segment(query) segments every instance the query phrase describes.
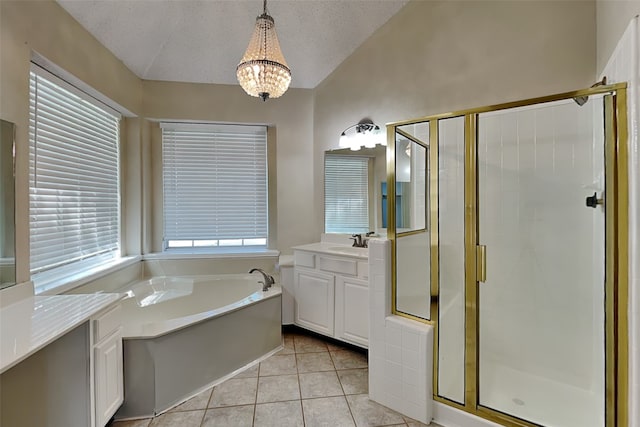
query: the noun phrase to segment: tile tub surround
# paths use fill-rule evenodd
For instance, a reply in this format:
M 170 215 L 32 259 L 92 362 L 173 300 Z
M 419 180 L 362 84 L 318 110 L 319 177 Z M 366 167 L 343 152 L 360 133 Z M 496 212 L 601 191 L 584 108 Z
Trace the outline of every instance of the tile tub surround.
M 368 399 L 368 369 L 366 353 L 361 349 L 339 344 L 299 330 L 283 333 L 284 349 L 258 364 L 251 367 L 222 383 L 201 393 L 164 414 L 151 419 L 115 422 L 109 427 L 209 427 L 213 426 L 234 427 L 283 427 L 287 426 L 364 427 L 385 426 L 420 427 L 425 425 L 391 410 Z

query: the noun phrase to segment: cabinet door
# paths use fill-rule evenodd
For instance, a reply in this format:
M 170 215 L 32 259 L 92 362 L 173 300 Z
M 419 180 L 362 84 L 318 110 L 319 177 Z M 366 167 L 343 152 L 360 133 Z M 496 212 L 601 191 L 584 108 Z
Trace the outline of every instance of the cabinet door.
M 121 327 L 115 333 L 98 344 L 94 347 L 95 369 L 95 398 L 96 426 L 105 426 L 123 401 L 123 359 Z
M 336 313 L 335 317 L 336 327 L 336 337 L 353 343 L 361 346 L 368 347 L 369 323 L 369 294 L 368 283 L 366 280 L 336 276 Z
M 334 275 L 295 268 L 295 323 L 301 326 L 323 334 L 333 336 L 334 330 Z

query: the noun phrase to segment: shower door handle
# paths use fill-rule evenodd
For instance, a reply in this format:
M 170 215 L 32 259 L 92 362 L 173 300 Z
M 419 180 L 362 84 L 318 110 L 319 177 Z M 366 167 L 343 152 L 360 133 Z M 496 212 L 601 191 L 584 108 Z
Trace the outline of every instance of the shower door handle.
M 476 248 L 476 278 L 478 282 L 486 282 L 486 245 L 477 245 Z
M 595 193 L 591 196 L 586 197 L 586 205 L 587 207 L 596 208 L 598 204 L 599 205 L 603 205 L 604 204 L 604 200 L 602 198 L 598 199 L 596 191 Z

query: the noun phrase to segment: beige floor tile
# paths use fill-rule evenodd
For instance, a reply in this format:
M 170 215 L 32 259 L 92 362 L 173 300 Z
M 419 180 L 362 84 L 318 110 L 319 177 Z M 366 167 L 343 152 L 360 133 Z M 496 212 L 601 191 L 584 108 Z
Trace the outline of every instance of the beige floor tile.
M 242 406 L 238 406 L 215 408 L 207 410 L 201 427 L 224 427 L 228 426 L 239 427 L 251 427 L 253 423 L 254 411 L 254 405 L 246 405 Z
M 255 408 L 254 424 L 253 427 L 304 427 L 301 404 L 301 401 L 290 401 L 288 402 L 281 402 L 257 404 Z
M 257 403 L 280 402 L 280 401 L 299 400 L 300 398 L 300 388 L 297 375 L 284 375 L 280 376 L 272 376 L 260 377 L 258 381 L 257 399 Z
M 358 427 L 363 427 L 386 426 L 396 424 L 404 424 L 404 420 L 402 416 L 396 412 L 389 409 L 370 400 L 365 393 L 360 395 L 352 395 L 346 396 L 346 398 L 352 413 Z
M 149 427 L 174 427 L 178 426 L 183 427 L 200 427 L 202 421 L 205 413 L 204 409 L 197 411 L 175 412 L 166 413 L 155 418 L 154 418 Z
M 272 356 L 260 363 L 259 374 L 261 376 L 282 375 L 293 374 L 297 374 L 296 361 L 295 355 L 291 354 L 286 355 L 276 355 Z
M 210 398 L 212 393 L 212 387 L 202 392 L 197 395 L 174 408 L 170 412 L 188 411 L 202 409 L 206 409 Z
M 368 394 L 368 369 L 350 369 L 348 370 L 340 370 L 336 371 L 345 394 Z
M 111 424 L 109 424 L 109 427 L 148 427 L 152 420 L 153 419 L 149 418 L 147 419 L 136 420 L 124 421 L 118 421 L 114 422 Z
M 329 351 L 336 351 L 345 349 L 345 347 L 334 343 L 331 343 L 327 342 L 326 344 Z
M 298 336 L 294 336 L 294 341 L 295 349 L 296 353 L 303 353 L 324 352 L 328 352 L 327 344 L 323 341 L 319 339 L 314 337 L 301 335 L 296 335 Z
M 403 416 L 403 418 L 406 423 L 409 427 L 439 427 L 437 424 L 433 423 L 429 424 L 425 424 L 418 421 L 405 416 Z
M 305 427 L 354 427 L 355 424 L 347 403 L 344 396 L 332 397 L 312 399 L 302 400 L 303 412 Z
M 300 353 L 296 354 L 296 359 L 299 373 L 323 371 L 330 371 L 335 369 L 330 356 L 328 352 L 323 352 L 319 353 Z
M 260 364 L 256 364 L 252 366 L 234 376 L 233 378 L 249 378 L 258 377 L 259 365 Z
M 210 408 L 216 407 L 241 405 L 250 404 L 254 404 L 256 399 L 257 383 L 258 378 L 242 378 L 238 379 L 232 378 L 214 387 L 212 395 L 209 404 Z
M 355 351 L 349 350 L 339 350 L 339 351 L 330 352 L 332 360 L 337 370 L 346 369 L 367 368 L 368 364 L 367 357 L 363 354 Z
M 335 371 L 329 371 L 325 372 L 319 372 L 303 373 L 299 374 L 300 392 L 303 399 L 311 398 L 335 396 L 340 396 L 344 395 L 343 391 Z
M 284 336 L 283 337 L 283 349 L 277 353 L 281 355 L 286 354 L 295 354 L 294 337 L 291 335 L 286 335 Z

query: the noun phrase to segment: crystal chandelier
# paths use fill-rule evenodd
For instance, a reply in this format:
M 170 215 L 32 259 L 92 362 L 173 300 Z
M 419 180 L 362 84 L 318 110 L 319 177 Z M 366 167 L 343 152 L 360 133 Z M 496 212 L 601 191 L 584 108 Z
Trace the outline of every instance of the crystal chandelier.
M 246 51 L 236 70 L 237 78 L 240 84 L 247 94 L 256 97 L 260 97 L 264 101 L 269 98 L 277 98 L 284 94 L 288 88 L 291 80 L 291 74 L 280 48 L 276 32 L 274 19 L 267 13 L 266 0 L 264 0 L 263 9 L 263 14 L 257 17 L 254 31 Z

